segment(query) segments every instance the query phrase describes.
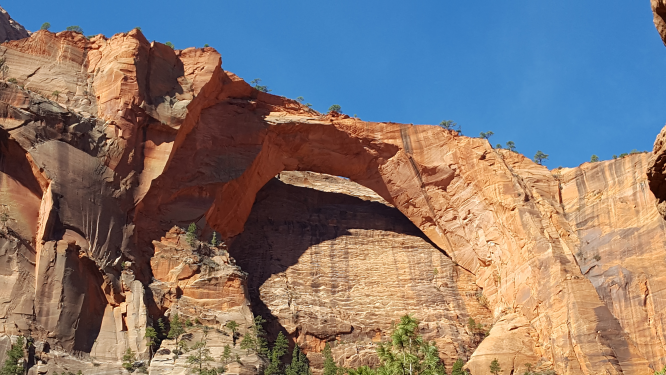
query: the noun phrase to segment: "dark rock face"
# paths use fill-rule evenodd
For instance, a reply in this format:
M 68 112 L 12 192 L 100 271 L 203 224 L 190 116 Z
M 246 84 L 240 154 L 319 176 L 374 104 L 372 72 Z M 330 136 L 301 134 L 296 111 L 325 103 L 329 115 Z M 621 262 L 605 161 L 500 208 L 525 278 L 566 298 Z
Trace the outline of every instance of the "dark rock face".
M 11 18 L 9 14 L 0 6 L 0 42 L 4 42 L 12 40 L 16 40 L 26 38 L 30 35 L 28 33 L 24 27 Z

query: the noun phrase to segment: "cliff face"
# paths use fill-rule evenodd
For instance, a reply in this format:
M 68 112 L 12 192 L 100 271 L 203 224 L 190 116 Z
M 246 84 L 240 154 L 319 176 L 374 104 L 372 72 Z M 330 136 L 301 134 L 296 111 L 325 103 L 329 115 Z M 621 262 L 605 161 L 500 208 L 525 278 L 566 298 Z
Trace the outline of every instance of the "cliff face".
M 233 318 L 247 327 L 254 316 L 247 305 L 270 320 L 272 334 L 283 329 L 317 361 L 324 342 L 335 340 L 335 356 L 346 365 L 374 364 L 373 345 L 389 333 L 392 320 L 411 312 L 422 322 L 424 336 L 438 343 L 446 363 L 465 357 L 473 374 L 482 374 L 496 357 L 506 372 L 521 371 L 528 361 L 564 374 L 643 374 L 666 365 L 664 350 L 662 269 L 652 263 L 663 257 L 663 223 L 642 173 L 648 162 L 643 154 L 557 172 L 549 170 L 514 152 L 493 149 L 486 140 L 463 137 L 438 127 L 366 122 L 340 114 L 322 115 L 288 99 L 260 92 L 222 68 L 220 55 L 211 48 L 176 51 L 159 43 L 149 43 L 138 29 L 108 38 L 42 31 L 0 46 L 8 65 L 7 81 L 0 84 L 0 181 L 3 216 L 0 246 L 4 252 L 1 334 L 31 334 L 53 370 L 95 367 L 113 370 L 127 347 L 146 358 L 149 353 L 141 332 L 157 318 L 177 312 L 217 329 Z M 181 228 L 195 221 L 198 237 L 206 242 L 216 230 L 229 248 L 184 243 Z M 152 371 L 163 373 L 183 371 L 183 364 L 173 364 L 172 343 L 165 342 Z M 484 341 L 465 326 L 470 317 L 492 328 Z M 72 357 L 49 356 L 49 348 L 92 360 L 84 363 Z M 215 339 L 217 351 L 229 340 L 222 335 Z M 232 264 L 227 249 L 248 276 Z
M 16 40 L 26 38 L 30 35 L 29 34 L 24 27 L 11 18 L 9 14 L 0 6 L 0 42 L 4 42 L 12 40 Z

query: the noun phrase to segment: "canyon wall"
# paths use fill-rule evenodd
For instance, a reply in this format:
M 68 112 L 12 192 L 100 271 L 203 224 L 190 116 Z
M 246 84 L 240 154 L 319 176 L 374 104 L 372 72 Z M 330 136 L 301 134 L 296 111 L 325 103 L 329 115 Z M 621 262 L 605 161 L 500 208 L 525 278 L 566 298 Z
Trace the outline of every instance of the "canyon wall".
M 281 329 L 306 350 L 316 366 L 325 342 L 332 342 L 337 361 L 349 366 L 377 363 L 372 348 L 389 334 L 392 321 L 409 312 L 422 321 L 423 335 L 437 343 L 447 366 L 460 356 L 474 375 L 485 373 L 491 360 L 498 358 L 505 372 L 522 371 L 526 362 L 564 374 L 647 374 L 666 365 L 662 277 L 664 225 L 644 174 L 649 162 L 643 154 L 553 172 L 512 151 L 493 149 L 486 140 L 466 137 L 436 126 L 367 122 L 336 113 L 324 115 L 289 99 L 260 92 L 221 67 L 221 56 L 212 48 L 177 50 L 147 39 L 136 29 L 107 38 L 100 35 L 88 39 L 77 33 L 40 31 L 0 46 L 7 63 L 6 81 L 0 83 L 0 198 L 3 217 L 0 245 L 4 252 L 1 334 L 33 336 L 47 371 L 81 368 L 113 373 L 127 347 L 146 360 L 150 353 L 141 333 L 158 318 L 178 313 L 220 330 L 231 318 L 241 323 L 244 333 L 256 313 L 268 318 L 273 335 Z M 151 373 L 177 373 L 185 368 L 173 355 L 174 343 L 166 340 L 151 367 Z M 490 336 L 483 338 L 466 326 L 469 317 L 487 325 Z M 199 241 L 186 243 L 182 229 L 196 222 Z M 263 365 L 259 357 L 246 359 L 249 367 L 236 370 L 251 372 Z M 206 245 L 215 231 L 223 237 L 223 247 Z M 216 352 L 230 340 L 222 334 L 214 339 Z

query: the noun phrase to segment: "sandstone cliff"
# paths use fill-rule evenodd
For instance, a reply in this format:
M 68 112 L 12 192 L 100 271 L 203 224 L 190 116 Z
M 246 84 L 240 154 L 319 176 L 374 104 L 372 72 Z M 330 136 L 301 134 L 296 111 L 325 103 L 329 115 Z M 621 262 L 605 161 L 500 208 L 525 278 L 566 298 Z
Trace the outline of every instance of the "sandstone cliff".
M 464 137 L 436 126 L 366 122 L 340 114 L 322 115 L 289 99 L 260 92 L 221 67 L 221 58 L 213 48 L 177 50 L 147 40 L 137 29 L 108 38 L 101 35 L 88 39 L 77 33 L 40 31 L 0 46 L 12 80 L 0 83 L 0 196 L 2 200 L 3 298 L 0 334 L 34 336 L 49 371 L 87 365 L 113 372 L 127 347 L 148 358 L 143 332 L 150 322 L 175 310 L 219 329 L 231 317 L 247 324 L 253 317 L 249 307 L 270 319 L 272 333 L 283 330 L 307 350 L 315 365 L 324 342 L 334 342 L 336 359 L 350 366 L 373 362 L 372 345 L 388 335 L 392 321 L 408 312 L 424 322 L 424 335 L 438 343 L 447 364 L 462 356 L 474 375 L 484 373 L 493 358 L 498 358 L 505 372 L 520 371 L 528 361 L 564 374 L 645 374 L 666 365 L 662 276 L 664 225 L 643 175 L 648 160 L 640 155 L 553 172 L 514 152 L 493 149 L 486 140 Z M 221 234 L 228 249 L 183 245 L 180 229 L 195 221 L 200 239 L 208 241 L 214 231 Z M 183 364 L 174 363 L 167 341 L 150 372 L 184 372 Z M 465 327 L 469 317 L 493 327 L 483 342 Z M 228 259 L 227 249 L 248 277 Z M 218 351 L 225 337 L 215 338 Z

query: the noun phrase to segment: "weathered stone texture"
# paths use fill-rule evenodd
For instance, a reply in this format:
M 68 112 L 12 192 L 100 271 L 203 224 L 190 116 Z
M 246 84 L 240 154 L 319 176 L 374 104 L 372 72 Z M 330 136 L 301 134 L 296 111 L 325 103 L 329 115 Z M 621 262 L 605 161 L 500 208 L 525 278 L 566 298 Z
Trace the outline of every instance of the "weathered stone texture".
M 0 244 L 6 264 L 1 271 L 4 335 L 31 334 L 42 348 L 48 346 L 86 360 L 92 355 L 99 366 L 67 356 L 52 359 L 48 368 L 114 368 L 126 347 L 148 356 L 142 333 L 155 318 L 175 312 L 218 328 L 232 318 L 248 326 L 255 311 L 270 317 L 273 333 L 282 328 L 307 349 L 315 363 L 325 340 L 336 340 L 335 357 L 349 366 L 373 362 L 372 343 L 388 334 L 391 320 L 413 311 L 423 322 L 423 334 L 437 342 L 447 363 L 462 355 L 475 375 L 497 356 L 506 372 L 522 370 L 521 360 L 535 361 L 562 374 L 644 374 L 664 364 L 663 297 L 659 259 L 663 259 L 663 221 L 656 213 L 642 173 L 649 163 L 643 155 L 552 172 L 515 152 L 493 149 L 486 140 L 465 137 L 439 127 L 366 122 L 340 114 L 321 115 L 297 102 L 258 91 L 221 67 L 221 56 L 212 48 L 177 50 L 148 42 L 138 29 L 108 37 L 43 31 L 0 45 L 12 82 L 0 82 L 0 196 L 4 217 Z M 221 248 L 183 243 L 180 228 L 197 222 L 199 238 L 208 240 L 216 230 L 250 276 L 238 269 Z M 661 157 L 659 141 L 649 168 L 650 187 L 660 200 Z M 475 352 L 476 337 L 465 329 L 469 316 L 494 327 Z

